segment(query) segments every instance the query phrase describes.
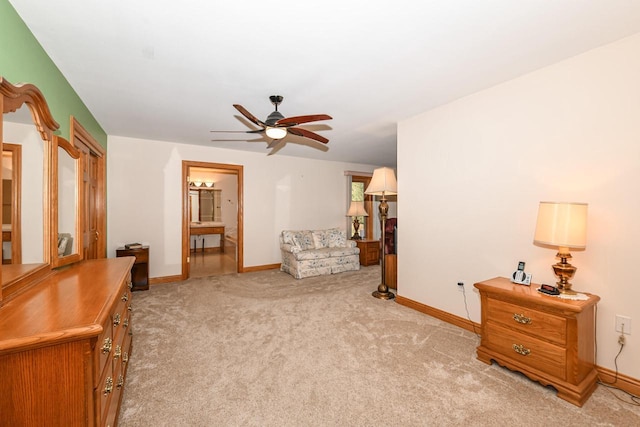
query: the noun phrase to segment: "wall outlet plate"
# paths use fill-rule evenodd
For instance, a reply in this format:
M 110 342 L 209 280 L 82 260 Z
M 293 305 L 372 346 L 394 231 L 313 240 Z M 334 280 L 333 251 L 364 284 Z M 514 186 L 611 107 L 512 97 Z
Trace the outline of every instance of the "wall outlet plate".
M 615 328 L 616 332 L 622 333 L 630 335 L 631 333 L 631 318 L 627 316 L 620 315 L 616 315 L 616 321 Z M 623 327 L 624 324 L 624 329 Z

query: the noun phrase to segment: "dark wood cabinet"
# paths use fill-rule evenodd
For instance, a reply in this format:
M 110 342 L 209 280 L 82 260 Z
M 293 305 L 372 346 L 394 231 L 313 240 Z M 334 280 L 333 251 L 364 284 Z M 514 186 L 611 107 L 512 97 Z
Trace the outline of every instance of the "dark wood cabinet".
M 367 266 L 379 264 L 380 258 L 380 240 L 356 240 L 356 244 L 360 250 L 360 265 Z
M 149 247 L 143 247 L 135 249 L 118 248 L 116 251 L 116 257 L 122 257 L 131 256 L 135 257 L 135 261 L 131 270 L 132 288 L 133 291 L 144 290 L 148 290 L 149 286 L 149 269 L 148 265 L 149 261 Z

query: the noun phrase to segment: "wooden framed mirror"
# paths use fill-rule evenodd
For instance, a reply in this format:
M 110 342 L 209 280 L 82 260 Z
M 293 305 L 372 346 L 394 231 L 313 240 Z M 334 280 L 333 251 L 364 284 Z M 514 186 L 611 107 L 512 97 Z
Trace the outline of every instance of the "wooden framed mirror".
M 50 163 L 53 134 L 59 127 L 58 123 L 54 120 L 44 97 L 38 88 L 30 84 L 13 85 L 0 76 L 0 107 L 3 113 L 0 123 L 0 133 L 3 142 L 18 144 L 22 145 L 22 165 L 21 194 L 14 197 L 20 197 L 22 208 L 21 226 L 22 242 L 22 262 L 3 265 L 0 271 L 0 304 L 31 284 L 41 279 L 51 272 L 50 241 Z
M 81 220 L 82 194 L 79 190 L 82 186 L 82 178 L 81 155 L 80 151 L 64 138 L 54 135 L 51 154 L 51 230 L 52 236 L 51 241 L 51 264 L 53 268 L 81 261 L 83 250 L 82 227 Z

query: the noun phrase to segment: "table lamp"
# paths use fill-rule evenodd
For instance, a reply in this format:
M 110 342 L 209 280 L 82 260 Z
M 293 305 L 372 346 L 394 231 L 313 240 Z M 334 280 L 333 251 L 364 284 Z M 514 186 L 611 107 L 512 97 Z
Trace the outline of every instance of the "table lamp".
M 369 185 L 365 191 L 365 194 L 380 196 L 379 214 L 381 227 L 381 282 L 377 290 L 372 293 L 374 297 L 382 299 L 393 299 L 395 296 L 389 289 L 385 282 L 385 256 L 384 252 L 385 230 L 385 226 L 388 210 L 386 195 L 397 195 L 397 183 L 394 172 L 391 168 L 383 167 L 374 170 L 373 176 Z
M 534 244 L 558 247 L 558 252 L 556 257 L 562 260 L 552 266 L 555 274 L 560 280 L 556 283 L 561 293 L 566 294 L 576 294 L 571 289 L 570 279 L 575 275 L 576 268 L 566 261 L 572 258 L 569 249 L 584 249 L 586 245 L 587 203 L 540 202 L 534 239 Z
M 361 239 L 359 232 L 360 223 L 359 221 L 359 217 L 364 217 L 369 216 L 364 206 L 364 201 L 351 201 L 351 203 L 347 215 L 353 218 L 354 233 L 352 237 L 353 240 L 357 240 Z

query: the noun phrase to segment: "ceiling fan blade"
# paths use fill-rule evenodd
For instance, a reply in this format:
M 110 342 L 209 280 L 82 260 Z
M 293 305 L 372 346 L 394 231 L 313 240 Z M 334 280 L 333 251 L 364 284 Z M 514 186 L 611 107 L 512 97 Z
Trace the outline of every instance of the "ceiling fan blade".
M 245 108 L 238 104 L 233 104 L 233 105 L 242 115 L 248 119 L 253 123 L 264 128 L 266 125 L 261 121 L 254 116 L 247 110 Z
M 222 131 L 212 130 L 209 132 L 214 133 L 243 133 L 254 134 L 261 133 L 265 132 L 265 129 L 256 129 L 258 130 L 240 131 L 235 130 L 231 131 Z
M 331 116 L 324 114 L 317 114 L 315 115 L 311 115 L 297 116 L 285 118 L 281 119 L 276 122 L 276 125 L 288 125 L 293 126 L 305 123 L 324 120 L 331 120 L 332 118 Z
M 307 138 L 312 139 L 325 144 L 329 142 L 330 141 L 326 138 L 316 133 L 302 128 L 291 127 L 287 129 L 291 133 L 295 135 L 300 136 Z

